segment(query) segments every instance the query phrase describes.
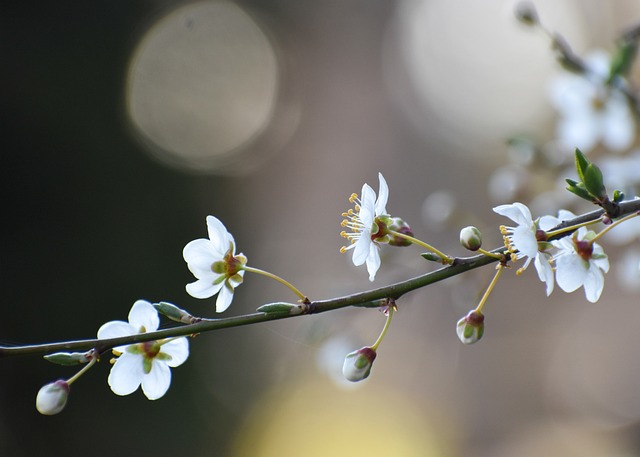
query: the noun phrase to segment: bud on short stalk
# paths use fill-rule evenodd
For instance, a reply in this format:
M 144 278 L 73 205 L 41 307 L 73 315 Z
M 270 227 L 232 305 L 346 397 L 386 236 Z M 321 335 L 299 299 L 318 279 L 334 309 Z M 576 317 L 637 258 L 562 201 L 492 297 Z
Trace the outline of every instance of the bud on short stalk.
M 354 382 L 362 381 L 368 377 L 370 373 L 372 365 L 377 355 L 375 351 L 370 347 L 364 347 L 356 351 L 349 353 L 345 358 L 343 368 L 343 374 L 347 380 Z
M 474 344 L 482 338 L 484 331 L 484 316 L 480 311 L 472 310 L 464 317 L 459 320 L 457 324 L 457 334 L 460 340 L 465 344 Z
M 460 231 L 460 242 L 462 246 L 471 251 L 476 251 L 481 248 L 482 244 L 482 237 L 481 233 L 479 229 L 473 226 L 469 226 L 464 228 Z
M 64 380 L 60 379 L 52 383 L 43 386 L 38 393 L 36 399 L 36 407 L 39 412 L 44 415 L 54 415 L 60 413 L 66 405 L 70 389 L 69 384 Z

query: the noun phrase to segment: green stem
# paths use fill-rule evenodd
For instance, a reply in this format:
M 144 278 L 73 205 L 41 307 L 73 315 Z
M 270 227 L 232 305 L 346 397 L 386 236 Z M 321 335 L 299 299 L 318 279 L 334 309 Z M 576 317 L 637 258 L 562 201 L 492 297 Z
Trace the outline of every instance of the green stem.
M 372 351 L 377 351 L 378 348 L 385 336 L 390 326 L 395 307 L 392 305 L 388 307 L 388 312 L 386 321 L 381 333 L 376 341 L 371 347 Z
M 69 386 L 79 378 L 95 364 L 99 357 L 95 356 L 80 370 L 80 371 L 66 381 Z
M 506 257 L 505 256 L 504 254 L 497 254 L 493 252 L 487 251 L 481 248 L 480 247 L 477 251 L 487 256 L 492 257 L 498 260 L 502 260 Z
M 618 225 L 639 215 L 640 215 L 640 213 L 633 213 L 635 214 L 630 214 L 624 217 L 619 219 L 607 226 L 592 239 L 589 241 L 592 243 L 602 236 L 614 227 Z
M 248 266 L 244 266 L 243 269 L 246 271 L 262 275 L 270 278 L 275 280 L 279 282 L 287 287 L 297 295 L 303 303 L 309 303 L 309 298 L 301 292 L 289 282 L 278 276 L 269 272 Z
M 387 229 L 386 232 L 387 233 L 394 236 L 405 239 L 426 249 L 430 251 L 438 256 L 442 259 L 443 264 L 449 264 L 449 265 L 453 263 L 453 258 L 450 257 L 429 244 L 418 239 L 412 236 L 399 232 L 392 230 Z
M 596 220 L 583 222 L 578 224 L 566 227 L 563 227 L 559 229 L 546 232 L 548 238 L 557 238 L 560 234 L 571 233 L 578 229 L 582 227 L 592 225 L 601 222 L 601 218 Z
M 497 268 L 497 271 L 492 280 L 489 286 L 485 292 L 481 300 L 476 309 L 476 312 L 481 313 L 484 306 L 489 296 L 496 284 L 504 269 L 504 267 L 501 263 Z

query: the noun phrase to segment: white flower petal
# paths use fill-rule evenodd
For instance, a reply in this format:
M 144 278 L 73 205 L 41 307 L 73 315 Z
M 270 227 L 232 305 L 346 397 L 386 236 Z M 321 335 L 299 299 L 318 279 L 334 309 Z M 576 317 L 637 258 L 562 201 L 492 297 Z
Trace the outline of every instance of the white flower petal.
M 130 324 L 126 322 L 122 321 L 111 321 L 102 325 L 99 329 L 97 335 L 98 339 L 104 339 L 115 338 L 137 334 L 139 329 L 134 327 Z
M 586 295 L 587 300 L 593 303 L 597 302 L 599 299 L 603 290 L 604 284 L 604 276 L 601 270 L 594 265 L 592 265 L 587 272 L 584 283 L 585 297 Z
M 554 287 L 554 274 L 553 269 L 549 261 L 550 255 L 542 253 L 538 253 L 535 258 L 534 264 L 537 271 L 539 279 L 546 284 L 546 293 L 548 297 L 553 291 Z
M 154 360 L 151 371 L 143 375 L 141 382 L 143 391 L 146 397 L 150 400 L 155 400 L 161 398 L 167 391 L 171 383 L 171 372 L 169 366 L 162 361 Z
M 220 289 L 216 303 L 216 312 L 221 313 L 225 311 L 230 305 L 233 299 L 233 289 L 229 288 L 229 287 L 225 285 Z
M 159 318 L 157 310 L 148 302 L 144 300 L 137 300 L 132 307 L 129 313 L 128 319 L 130 324 L 137 329 L 137 333 L 141 333 L 141 329 L 145 332 L 151 332 L 157 330 L 159 325 Z
M 531 227 L 520 225 L 513 230 L 512 239 L 513 244 L 518 251 L 526 256 L 531 258 L 535 257 L 538 252 L 538 242 L 534 233 Z
M 587 271 L 584 264 L 584 260 L 577 255 L 567 254 L 556 258 L 556 280 L 559 287 L 566 292 L 570 293 L 576 290 L 583 285 Z
M 209 216 L 206 218 L 209 237 L 215 248 L 216 252 L 222 253 L 224 255 L 229 249 L 231 243 L 235 249 L 235 243 L 232 235 L 227 230 L 220 220 L 213 216 Z M 232 255 L 236 253 L 233 251 Z
M 360 210 L 358 216 L 360 220 L 364 227 L 364 231 L 370 231 L 374 220 L 375 214 L 375 203 L 376 195 L 372 188 L 368 185 L 364 184 L 362 189 L 360 206 Z
M 493 211 L 501 215 L 509 218 L 515 222 L 519 225 L 531 226 L 533 223 L 530 211 L 526 205 L 516 202 L 510 205 L 500 205 L 493 208 Z
M 208 275 L 212 274 L 212 266 L 215 262 L 222 261 L 224 257 L 224 253 L 220 253 L 215 250 L 215 245 L 210 240 L 204 239 L 197 239 L 188 243 L 183 250 L 183 257 L 186 262 L 189 269 L 194 275 L 197 278 L 205 277 Z
M 365 263 L 370 251 L 370 246 L 372 243 L 369 231 L 363 231 L 361 235 L 358 239 L 355 244 L 352 260 L 355 266 L 359 266 Z
M 378 173 L 379 181 L 379 193 L 378 198 L 375 205 L 375 216 L 383 215 L 387 215 L 386 206 L 388 200 L 389 190 L 386 181 L 381 173 Z
M 170 367 L 175 367 L 179 366 L 184 363 L 187 359 L 189 355 L 189 344 L 187 338 L 178 338 L 162 345 L 162 349 L 161 352 L 171 356 L 171 360 L 167 360 L 165 363 Z
M 200 279 L 192 283 L 187 284 L 185 288 L 188 294 L 195 298 L 202 299 L 210 298 L 216 294 L 222 288 L 224 281 L 214 285 L 213 278 L 212 277 L 207 279 Z
M 115 338 L 137 334 L 139 333 L 139 329 L 126 322 L 120 321 L 112 321 L 104 324 L 99 328 L 97 335 L 98 339 L 106 339 Z M 127 345 L 115 347 L 112 349 L 122 353 Z
M 108 383 L 114 393 L 122 396 L 132 394 L 140 385 L 143 374 L 142 356 L 125 352 L 116 360 L 111 370 L 108 379 Z
M 379 246 L 375 243 L 371 242 L 369 249 L 369 254 L 366 259 L 367 269 L 369 276 L 369 281 L 374 281 L 376 274 L 381 264 L 381 261 L 379 253 Z

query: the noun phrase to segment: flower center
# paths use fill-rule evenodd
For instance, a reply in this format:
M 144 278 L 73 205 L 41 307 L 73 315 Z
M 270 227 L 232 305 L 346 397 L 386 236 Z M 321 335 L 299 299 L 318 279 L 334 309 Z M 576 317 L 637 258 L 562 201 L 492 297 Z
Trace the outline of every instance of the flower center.
M 577 254 L 586 261 L 588 261 L 591 259 L 593 252 L 593 243 L 583 240 L 575 240 L 574 238 L 574 242 Z
M 156 341 L 149 341 L 147 342 L 140 343 L 140 349 L 145 358 L 152 359 L 157 356 L 161 349 L 161 345 Z

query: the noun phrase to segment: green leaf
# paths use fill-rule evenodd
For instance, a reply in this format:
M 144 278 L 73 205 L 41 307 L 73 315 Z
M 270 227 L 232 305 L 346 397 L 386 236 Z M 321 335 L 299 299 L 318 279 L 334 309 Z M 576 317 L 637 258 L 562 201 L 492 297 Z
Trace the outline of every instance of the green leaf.
M 634 40 L 622 42 L 612 60 L 609 77 L 607 82 L 611 83 L 616 76 L 626 76 L 629 72 L 633 64 L 637 51 L 637 42 Z
M 593 203 L 593 198 L 589 192 L 585 189 L 583 183 L 578 183 L 572 180 L 568 179 L 566 180 L 569 185 L 566 189 L 579 197 Z
M 583 153 L 576 147 L 575 153 L 575 157 L 576 169 L 579 177 L 582 182 L 586 181 L 585 180 L 585 174 L 586 170 L 590 163 Z
M 624 194 L 622 191 L 618 190 L 614 190 L 613 195 L 613 199 L 615 203 L 619 203 L 624 200 L 625 195 Z
M 595 164 L 591 163 L 587 166 L 585 173 L 583 181 L 584 185 L 587 190 L 594 198 L 598 200 L 602 200 L 607 197 L 605 187 L 603 181 L 603 176 L 601 170 Z

